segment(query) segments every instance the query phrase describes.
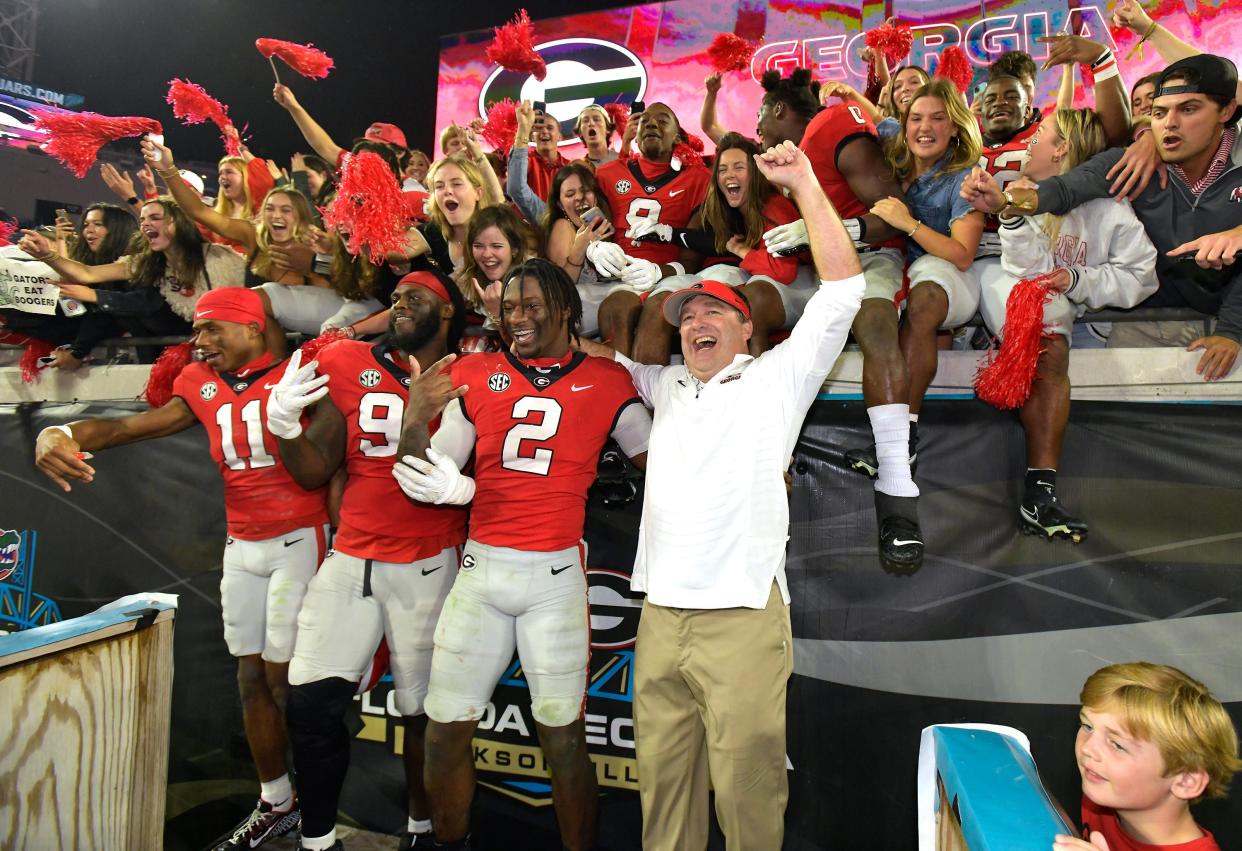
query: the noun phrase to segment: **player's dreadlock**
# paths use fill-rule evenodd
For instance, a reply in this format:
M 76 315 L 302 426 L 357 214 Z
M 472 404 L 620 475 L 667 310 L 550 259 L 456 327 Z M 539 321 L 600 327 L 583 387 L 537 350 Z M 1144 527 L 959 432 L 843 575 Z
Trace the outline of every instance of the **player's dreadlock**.
M 538 283 L 550 314 L 556 315 L 563 311 L 568 311 L 568 332 L 570 341 L 579 336 L 582 316 L 582 305 L 580 296 L 575 285 L 561 268 L 548 260 L 535 257 L 512 268 L 506 276 L 502 296 L 512 281 L 519 280 L 519 286 L 523 277 L 532 278 Z M 502 312 L 502 322 L 506 321 Z
M 764 73 L 761 79 L 761 84 L 766 93 L 763 100 L 764 104 L 770 107 L 782 102 L 803 119 L 809 121 L 822 109 L 819 99 L 820 83 L 812 80 L 810 70 L 797 67 L 788 78 L 782 79 L 779 71 L 771 70 Z

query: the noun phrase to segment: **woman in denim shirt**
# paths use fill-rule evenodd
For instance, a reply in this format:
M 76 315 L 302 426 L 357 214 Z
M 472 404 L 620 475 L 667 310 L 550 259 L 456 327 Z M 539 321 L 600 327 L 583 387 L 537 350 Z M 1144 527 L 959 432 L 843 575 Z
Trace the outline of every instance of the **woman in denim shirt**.
M 977 123 L 958 90 L 949 81 L 938 78 L 919 88 L 902 120 L 902 131 L 889 150 L 890 162 L 905 191 L 905 200 L 891 197 L 876 202 L 871 212 L 908 235 L 908 277 L 911 283 L 900 341 L 909 369 L 910 415 L 916 423 L 923 396 L 937 369 L 937 330 L 954 328 L 968 321 L 976 312 L 980 297 L 980 283 L 970 271 L 984 225 L 984 215 L 960 199 L 960 186 L 979 160 L 982 143 Z

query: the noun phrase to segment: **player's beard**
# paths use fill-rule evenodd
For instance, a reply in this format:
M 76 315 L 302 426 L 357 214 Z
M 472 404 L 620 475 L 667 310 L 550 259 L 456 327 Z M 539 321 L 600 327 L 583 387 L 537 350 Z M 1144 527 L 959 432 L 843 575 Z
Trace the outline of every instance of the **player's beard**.
M 440 322 L 438 312 L 429 312 L 417 321 L 412 330 L 404 334 L 398 333 L 395 328 L 395 320 L 390 321 L 389 337 L 391 342 L 400 350 L 408 354 L 413 354 L 424 345 L 434 338 L 439 329 Z

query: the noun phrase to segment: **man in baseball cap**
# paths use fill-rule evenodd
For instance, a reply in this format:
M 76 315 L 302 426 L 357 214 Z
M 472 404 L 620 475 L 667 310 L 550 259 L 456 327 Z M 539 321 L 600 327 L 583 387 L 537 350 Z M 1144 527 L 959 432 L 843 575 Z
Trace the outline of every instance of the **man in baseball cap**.
M 1224 124 L 1228 125 L 1236 123 L 1240 115 L 1236 105 L 1238 87 L 1238 75 L 1236 65 L 1227 58 L 1209 54 L 1197 54 L 1177 61 L 1168 66 L 1157 78 L 1155 97 L 1182 94 L 1205 94 L 1219 106 L 1225 107 L 1233 100 L 1235 107 Z
M 706 382 L 732 363 L 737 356 L 749 354 L 748 342 L 752 334 L 750 306 L 742 293 L 718 281 L 709 280 L 695 283 L 672 293 L 661 307 L 668 322 L 679 329 L 685 365 L 690 373 L 701 382 Z
M 367 128 L 364 135 L 365 139 L 385 143 L 403 149 L 407 148 L 406 136 L 399 128 L 392 124 L 380 122 L 375 122 Z

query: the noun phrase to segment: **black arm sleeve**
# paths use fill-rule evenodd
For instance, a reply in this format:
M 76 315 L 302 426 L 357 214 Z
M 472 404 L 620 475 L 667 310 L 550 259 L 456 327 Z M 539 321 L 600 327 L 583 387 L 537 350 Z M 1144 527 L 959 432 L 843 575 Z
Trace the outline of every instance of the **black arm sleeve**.
M 1232 340 L 1236 342 L 1242 342 L 1242 280 L 1242 274 L 1234 276 L 1233 280 L 1229 283 L 1223 295 L 1221 304 L 1217 319 L 1215 334 Z
M 160 312 L 167 304 L 157 287 L 138 287 L 133 289 L 121 291 L 98 290 L 96 306 L 101 313 L 119 316 L 145 316 Z
M 1090 200 L 1109 197 L 1110 180 L 1105 175 L 1119 161 L 1124 152 L 1123 148 L 1113 148 L 1100 153 L 1063 175 L 1040 181 L 1038 192 L 1038 212 L 1062 215 Z M 1151 191 L 1153 186 L 1159 188 L 1158 181 L 1153 181 L 1144 192 Z

